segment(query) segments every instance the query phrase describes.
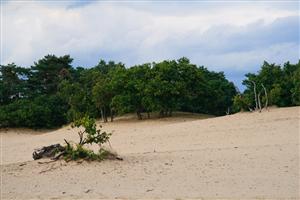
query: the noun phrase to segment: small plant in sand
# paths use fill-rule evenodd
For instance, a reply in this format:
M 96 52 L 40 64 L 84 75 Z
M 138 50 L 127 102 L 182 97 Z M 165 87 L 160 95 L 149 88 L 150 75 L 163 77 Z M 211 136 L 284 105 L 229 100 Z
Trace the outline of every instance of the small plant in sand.
M 68 160 L 86 159 L 87 160 L 102 160 L 106 158 L 114 158 L 117 156 L 116 155 L 105 149 L 104 149 L 102 145 L 107 142 L 108 142 L 111 135 L 111 133 L 108 133 L 97 128 L 95 121 L 95 119 L 86 116 L 77 120 L 72 124 L 72 128 L 83 128 L 83 130 L 79 130 L 78 132 L 79 138 L 79 143 L 73 145 L 69 142 L 65 140 L 67 144 L 64 155 L 65 159 Z M 84 146 L 87 144 L 93 145 L 94 144 L 99 145 L 99 151 L 96 153 L 92 150 L 89 149 Z M 101 125 L 100 128 L 102 128 Z
M 33 159 L 39 159 L 45 157 L 49 157 L 53 160 L 57 160 L 62 156 L 64 156 L 65 160 L 76 160 L 80 159 L 89 160 L 97 160 L 99 161 L 105 159 L 114 159 L 123 160 L 114 153 L 110 152 L 103 147 L 103 144 L 109 141 L 111 134 L 101 130 L 102 129 L 97 129 L 96 122 L 95 124 L 95 119 L 86 116 L 77 120 L 76 119 L 72 125 L 72 128 L 81 128 L 78 132 L 79 138 L 79 143 L 74 143 L 68 142 L 65 138 L 66 146 L 62 146 L 58 144 L 48 146 L 38 149 L 33 152 Z M 94 152 L 94 151 L 86 147 L 87 144 L 91 145 L 95 144 L 100 146 L 98 152 Z
M 100 147 L 101 149 L 101 145 L 107 142 L 108 142 L 109 138 L 111 135 L 111 133 L 108 133 L 104 131 L 102 131 L 96 127 L 95 119 L 86 116 L 82 118 L 77 120 L 72 124 L 72 128 L 78 127 L 77 128 L 83 127 L 85 131 L 81 131 L 81 130 L 78 132 L 79 138 L 80 139 L 78 145 L 84 146 L 82 145 L 87 144 L 98 144 Z M 85 135 L 86 133 L 86 137 L 84 137 Z M 102 128 L 102 126 L 99 127 Z

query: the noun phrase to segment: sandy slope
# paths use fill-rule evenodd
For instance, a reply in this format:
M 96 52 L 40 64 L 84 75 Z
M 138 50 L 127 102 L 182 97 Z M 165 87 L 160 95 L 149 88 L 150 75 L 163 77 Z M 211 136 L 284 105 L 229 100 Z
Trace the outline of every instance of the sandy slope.
M 16 130 L 2 131 L 1 136 L 2 166 L 1 164 L 2 182 L 1 192 L 3 198 L 66 198 L 70 199 L 79 198 L 197 198 L 260 199 L 264 198 L 279 199 L 300 199 L 299 189 L 300 185 L 299 169 L 300 152 L 299 146 L 300 124 L 300 107 L 274 109 L 261 113 L 243 113 L 222 117 L 198 120 L 187 118 L 179 118 L 163 120 L 150 120 L 139 122 L 129 120 L 121 120 L 115 123 L 104 124 L 104 128 L 114 132 L 111 142 L 114 149 L 123 157 L 125 161 L 109 161 L 89 163 L 66 163 L 62 161 L 41 164 L 37 161 L 30 161 L 32 150 L 37 147 L 62 141 L 65 138 L 75 140 L 77 139 L 76 131 L 66 127 L 55 131 L 39 133 L 28 130 L 26 134 L 20 133 Z

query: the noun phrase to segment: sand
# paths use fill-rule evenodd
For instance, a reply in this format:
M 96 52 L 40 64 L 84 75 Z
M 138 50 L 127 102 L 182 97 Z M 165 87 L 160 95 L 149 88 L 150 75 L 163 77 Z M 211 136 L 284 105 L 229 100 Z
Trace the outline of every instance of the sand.
M 104 130 L 112 131 L 111 146 L 125 159 L 121 161 L 85 162 L 70 162 L 60 161 L 48 163 L 46 159 L 33 161 L 31 155 L 34 148 L 55 143 L 62 142 L 64 138 L 76 141 L 77 137 L 76 131 L 67 126 L 57 130 L 47 131 L 36 131 L 20 129 L 1 130 L 1 178 L 2 183 L 1 190 L 2 199 L 81 199 L 118 198 L 122 199 L 151 198 L 163 198 L 180 199 L 189 198 L 218 199 L 300 199 L 300 182 L 299 169 L 300 151 L 299 146 L 300 124 L 300 107 L 276 108 L 260 113 L 240 113 L 222 117 L 202 119 L 195 115 L 191 117 L 186 115 L 160 120 L 150 120 L 138 121 L 127 118 L 103 125 Z

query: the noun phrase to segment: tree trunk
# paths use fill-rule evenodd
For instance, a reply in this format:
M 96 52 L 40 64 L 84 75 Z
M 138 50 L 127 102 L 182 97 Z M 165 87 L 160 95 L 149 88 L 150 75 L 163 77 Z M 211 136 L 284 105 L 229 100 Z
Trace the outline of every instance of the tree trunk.
M 103 114 L 104 116 L 103 109 L 103 108 L 101 108 L 101 115 L 102 121 L 104 121 L 104 117 Z
M 103 109 L 104 116 L 102 117 L 104 117 L 104 121 L 105 123 L 108 122 L 107 117 L 107 112 L 105 106 Z
M 256 107 L 255 105 L 255 110 L 258 110 L 258 102 L 256 88 L 256 83 L 254 81 L 250 81 L 253 83 L 254 87 L 255 103 Z
M 226 112 L 226 115 L 229 115 L 230 113 L 230 109 L 229 106 Z
M 164 111 L 162 109 L 159 114 L 159 118 L 160 116 L 162 118 L 164 115 Z
M 261 84 L 264 90 L 266 100 L 265 101 L 265 105 L 264 107 L 267 111 L 268 103 L 268 97 L 266 89 L 264 85 L 262 84 Z
M 143 118 L 140 112 L 138 111 L 137 110 L 136 114 L 138 118 L 138 120 L 142 120 Z
M 150 118 L 150 112 L 147 112 L 147 116 L 149 120 Z
M 111 122 L 113 122 L 114 114 L 113 116 L 114 112 L 113 114 L 113 110 L 114 109 L 110 108 L 110 112 Z
M 258 96 L 258 100 L 259 112 L 261 112 L 261 106 L 260 95 L 261 93 L 259 91 Z

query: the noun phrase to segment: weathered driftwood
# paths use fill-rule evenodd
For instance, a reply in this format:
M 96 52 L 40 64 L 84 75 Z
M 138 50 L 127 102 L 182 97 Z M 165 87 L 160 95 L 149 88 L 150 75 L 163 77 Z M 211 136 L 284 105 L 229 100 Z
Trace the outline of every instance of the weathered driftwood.
M 43 158 L 47 158 L 58 159 L 65 151 L 65 147 L 64 147 L 59 144 L 52 144 L 54 145 L 47 146 L 41 147 L 43 148 L 35 149 L 35 150 L 32 155 L 34 160 L 40 159 Z

